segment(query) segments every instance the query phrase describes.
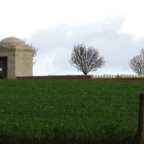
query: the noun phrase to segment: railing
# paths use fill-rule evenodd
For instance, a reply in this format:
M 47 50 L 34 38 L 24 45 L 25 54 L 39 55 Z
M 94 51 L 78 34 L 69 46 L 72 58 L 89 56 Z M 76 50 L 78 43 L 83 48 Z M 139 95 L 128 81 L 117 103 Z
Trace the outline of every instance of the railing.
M 105 74 L 103 75 L 91 75 L 93 79 L 94 78 L 144 78 L 144 75 L 134 75 L 128 74 L 124 74 L 118 75 L 120 74 L 114 75 L 109 74 Z M 76 76 L 78 75 L 73 75 L 68 74 L 64 75 L 60 75 L 63 76 Z M 50 76 L 61 76 L 59 75 L 47 75 Z M 80 75 L 79 74 L 79 76 L 80 76 Z M 81 76 L 82 76 L 82 75 L 81 74 Z
M 111 75 L 105 74 L 103 75 L 92 75 L 92 78 L 138 78 L 143 77 L 144 79 L 144 75 L 130 75 L 126 74 L 116 75 Z

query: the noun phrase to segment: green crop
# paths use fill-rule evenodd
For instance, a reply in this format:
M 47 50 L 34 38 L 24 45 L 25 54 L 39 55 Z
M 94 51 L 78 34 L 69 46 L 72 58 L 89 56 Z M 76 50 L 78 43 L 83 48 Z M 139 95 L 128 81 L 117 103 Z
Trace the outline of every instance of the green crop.
M 84 80 L 79 81 L 51 80 L 0 80 L 0 136 L 1 134 L 0 142 L 4 141 L 4 137 L 11 137 L 25 139 L 43 139 L 47 137 L 49 141 L 56 138 L 67 139 L 75 139 L 76 141 L 85 139 L 89 143 L 94 140 L 96 143 L 96 139 L 106 139 L 105 143 L 107 142 L 112 143 L 108 140 L 113 139 L 113 142 L 119 139 L 119 143 L 123 141 L 123 142 L 131 138 L 131 144 L 138 128 L 139 95 L 144 89 L 144 82 L 114 82 L 106 81 Z

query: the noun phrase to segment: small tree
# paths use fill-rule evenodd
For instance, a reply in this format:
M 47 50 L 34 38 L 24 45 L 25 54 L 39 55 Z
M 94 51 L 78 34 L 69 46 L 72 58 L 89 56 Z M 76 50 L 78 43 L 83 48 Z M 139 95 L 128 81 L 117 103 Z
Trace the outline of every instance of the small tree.
M 138 55 L 134 57 L 131 59 L 129 65 L 130 63 L 130 66 L 136 74 L 141 75 L 143 75 L 144 73 L 144 49 L 142 49 L 140 55 Z
M 33 48 L 34 52 L 33 50 L 33 58 L 37 56 L 37 54 L 38 48 L 33 46 L 32 44 L 29 45 L 28 43 L 29 46 Z M 26 44 L 27 44 L 25 39 L 23 40 L 22 41 Z M 36 62 L 36 61 L 37 60 L 33 61 L 33 64 L 37 63 Z
M 34 51 L 33 52 L 33 58 L 37 56 L 37 54 L 38 48 L 33 46 L 32 43 L 30 46 L 32 47 Z M 37 60 L 33 61 L 33 64 L 37 63 L 36 62 L 36 61 Z
M 76 67 L 79 70 L 77 71 L 81 71 L 85 74 L 83 75 L 87 75 L 90 71 L 96 71 L 97 69 L 98 68 L 99 68 L 105 64 L 104 58 L 102 57 L 99 58 L 99 52 L 95 49 L 92 47 L 88 47 L 88 50 L 86 50 L 86 47 L 82 44 L 77 44 L 79 45 L 75 45 L 73 51 L 72 56 L 71 54 L 71 59 L 68 61 L 70 62 L 72 66 Z

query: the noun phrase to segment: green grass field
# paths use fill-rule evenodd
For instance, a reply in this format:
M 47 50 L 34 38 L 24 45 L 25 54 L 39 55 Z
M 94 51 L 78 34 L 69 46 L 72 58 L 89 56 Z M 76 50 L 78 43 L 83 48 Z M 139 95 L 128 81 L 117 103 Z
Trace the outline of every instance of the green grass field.
M 59 144 L 63 143 L 68 144 L 95 144 L 93 143 L 100 144 L 134 144 L 134 140 L 138 127 L 139 98 L 138 97 L 141 92 L 144 91 L 144 82 L 114 82 L 106 81 L 84 80 L 79 81 L 51 80 L 0 80 L 0 143 L 40 143 Z

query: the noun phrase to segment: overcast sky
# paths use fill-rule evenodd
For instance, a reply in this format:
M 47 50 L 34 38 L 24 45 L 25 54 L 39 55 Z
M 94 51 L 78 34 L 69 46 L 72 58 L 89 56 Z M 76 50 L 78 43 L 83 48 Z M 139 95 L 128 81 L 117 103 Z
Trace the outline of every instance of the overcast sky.
M 27 43 L 39 48 L 37 56 L 34 60 L 37 60 L 36 64 L 33 67 L 33 75 L 59 75 L 74 74 L 83 75 L 83 73 L 76 70 L 76 68 L 71 66 L 69 62 L 74 45 L 82 43 L 87 47 L 91 46 L 95 48 L 99 51 L 100 55 L 104 57 L 106 64 L 95 72 L 91 72 L 88 74 L 97 74 L 101 75 L 106 74 L 135 74 L 132 70 L 129 65 L 129 61 L 135 56 L 139 54 L 141 49 L 144 48 L 144 0 L 0 0 L 1 3 L 0 14 L 1 21 L 0 26 L 0 40 L 1 40 L 7 37 L 14 36 L 21 39 L 25 39 Z

